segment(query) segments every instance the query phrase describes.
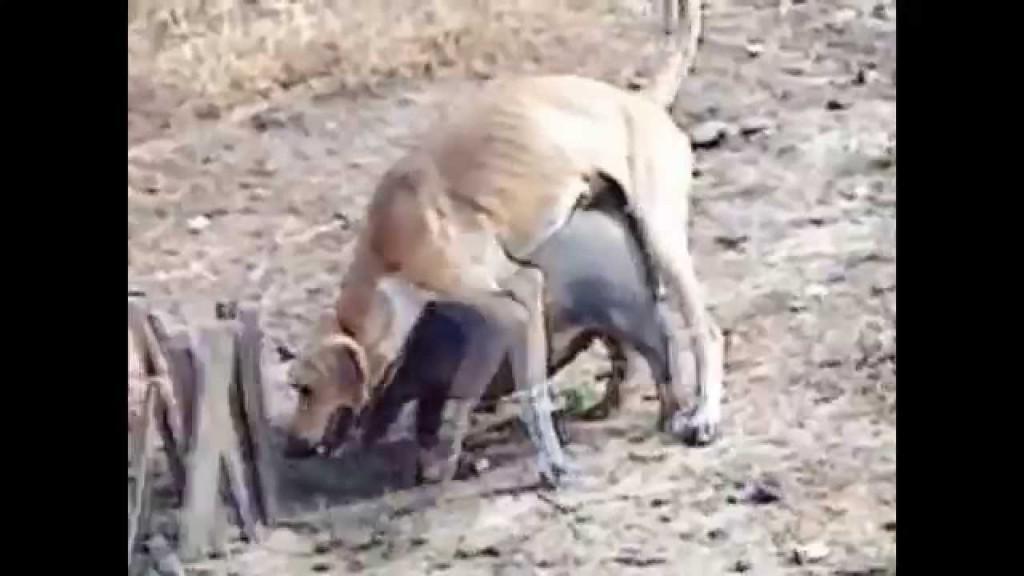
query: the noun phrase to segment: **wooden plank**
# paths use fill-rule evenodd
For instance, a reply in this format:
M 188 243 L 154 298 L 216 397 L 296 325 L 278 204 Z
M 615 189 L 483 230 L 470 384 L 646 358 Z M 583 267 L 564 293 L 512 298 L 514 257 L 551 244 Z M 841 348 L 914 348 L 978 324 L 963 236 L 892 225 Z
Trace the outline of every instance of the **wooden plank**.
M 278 466 L 277 451 L 273 448 L 272 435 L 266 411 L 266 392 L 263 386 L 261 367 L 262 333 L 259 323 L 259 309 L 256 305 L 244 304 L 238 308 L 238 318 L 240 326 L 238 349 L 239 395 L 242 401 L 242 410 L 246 425 L 240 429 L 245 430 L 248 436 L 244 439 L 251 464 L 251 481 L 260 516 L 266 525 L 272 526 L 279 517 L 278 492 Z
M 164 335 L 164 348 L 168 361 L 179 409 L 181 422 L 181 438 L 177 441 L 179 453 L 183 456 L 190 451 L 195 423 L 195 406 L 197 373 L 194 358 L 191 334 L 182 328 L 167 331 Z
M 180 365 L 184 358 L 173 358 L 171 337 L 164 319 L 151 311 L 147 316 L 149 324 L 152 347 L 159 351 L 163 371 L 171 384 L 169 391 L 161 395 L 157 402 L 156 409 L 157 424 L 163 441 L 169 467 L 175 486 L 179 500 L 183 497 L 183 492 L 186 480 L 184 459 L 187 444 L 186 423 L 183 408 L 186 402 L 190 402 L 191 387 L 186 395 L 180 380 L 195 381 L 190 358 L 187 359 L 188 366 Z M 183 333 L 185 350 L 188 346 L 188 333 Z M 171 399 L 166 398 L 167 393 L 171 395 Z M 179 345 L 179 355 L 183 348 Z M 180 374 L 185 370 L 189 374 Z
M 129 494 L 128 543 L 128 564 L 130 568 L 140 539 L 148 527 L 150 514 L 151 484 L 149 480 L 149 465 L 153 456 L 156 432 L 155 415 L 155 405 L 160 392 L 154 380 L 155 373 L 159 368 L 152 359 L 153 353 L 146 338 L 145 301 L 139 297 L 130 297 L 128 301 L 128 376 L 129 398 L 140 389 L 143 394 L 142 405 L 137 419 L 129 418 L 129 427 L 131 475 L 129 480 L 132 484 Z
M 141 328 L 141 308 L 137 299 L 129 299 L 127 311 L 128 361 L 128 423 L 130 429 L 141 421 L 144 409 L 147 378 L 145 345 Z
M 238 447 L 238 440 L 233 427 L 230 423 L 232 420 L 229 414 L 223 414 L 229 423 L 225 428 L 225 437 L 228 442 L 227 447 L 222 453 L 221 459 L 228 496 L 233 503 L 242 532 L 250 542 L 258 542 L 261 538 L 254 514 L 254 504 L 249 487 L 249 476 L 243 459 Z
M 198 333 L 195 360 L 197 371 L 190 454 L 187 462 L 188 475 L 181 526 L 180 555 L 185 561 L 199 559 L 222 544 L 222 534 L 217 530 L 220 486 L 221 456 L 233 430 L 227 403 L 235 365 L 234 332 L 229 324 L 217 323 L 201 327 Z
M 148 525 L 150 509 L 151 485 L 148 478 L 150 461 L 152 457 L 154 440 L 154 407 L 157 394 L 154 385 L 150 384 L 146 391 L 143 413 L 138 427 L 132 432 L 133 442 L 132 472 L 133 490 L 129 497 L 128 544 L 128 565 L 131 566 L 134 553 L 138 546 L 140 538 Z
M 236 322 L 238 307 L 237 302 L 229 300 L 216 302 L 214 307 L 215 317 L 232 326 L 236 332 L 236 359 L 233 365 L 235 378 L 229 391 L 230 404 L 226 406 L 228 412 L 220 416 L 223 422 L 232 422 L 231 430 L 225 430 L 225 448 L 222 457 L 226 481 L 225 497 L 233 502 L 242 531 L 250 541 L 257 541 L 256 515 L 260 513 L 254 500 L 253 475 L 249 472 L 243 454 L 248 438 L 240 397 L 243 393 L 240 387 L 237 357 L 237 333 L 240 325 Z

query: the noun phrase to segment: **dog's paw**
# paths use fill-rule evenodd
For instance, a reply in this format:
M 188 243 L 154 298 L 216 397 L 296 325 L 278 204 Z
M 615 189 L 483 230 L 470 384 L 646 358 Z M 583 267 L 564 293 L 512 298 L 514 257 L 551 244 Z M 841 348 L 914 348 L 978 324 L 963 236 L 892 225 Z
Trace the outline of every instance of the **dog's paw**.
M 669 426 L 669 432 L 674 436 L 681 439 L 688 446 L 707 446 L 719 438 L 720 430 L 719 418 L 711 418 L 706 411 L 697 409 L 694 413 L 688 415 L 682 412 L 677 412 L 671 419 Z
M 548 489 L 555 489 L 570 488 L 578 486 L 582 483 L 583 477 L 582 469 L 577 465 L 563 458 L 558 464 L 553 464 L 548 459 L 540 458 L 538 464 L 539 464 L 541 485 Z

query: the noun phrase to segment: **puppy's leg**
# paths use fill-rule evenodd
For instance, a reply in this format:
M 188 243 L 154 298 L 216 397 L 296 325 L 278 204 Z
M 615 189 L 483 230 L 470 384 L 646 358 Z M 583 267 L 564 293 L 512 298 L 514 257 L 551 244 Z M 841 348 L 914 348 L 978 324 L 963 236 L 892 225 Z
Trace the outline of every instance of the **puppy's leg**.
M 419 460 L 419 478 L 424 483 L 443 483 L 451 480 L 456 473 L 464 439 L 469 427 L 469 418 L 475 401 L 460 399 L 449 399 L 432 397 L 420 401 L 417 424 L 417 434 L 420 447 Z
M 632 367 L 636 364 L 631 361 L 624 345 L 619 340 L 606 337 L 602 339 L 608 351 L 611 368 L 609 377 L 605 387 L 605 393 L 599 402 L 584 412 L 580 417 L 584 420 L 598 420 L 605 419 L 618 412 L 621 406 L 621 385 L 632 376 Z
M 480 246 L 480 239 L 475 237 L 468 240 L 477 243 L 477 251 L 489 265 L 483 267 L 467 258 L 447 269 L 449 273 L 436 275 L 421 274 L 418 283 L 420 288 L 437 293 L 471 306 L 500 325 L 509 337 L 509 356 L 516 389 L 526 396 L 522 416 L 538 454 L 538 464 L 542 478 L 554 486 L 570 476 L 567 459 L 558 440 L 553 422 L 547 368 L 548 359 L 543 298 L 544 279 L 540 270 L 522 267 L 508 259 L 503 249 L 493 241 L 491 246 Z M 484 378 L 480 374 L 472 375 L 473 367 L 467 367 L 468 378 Z M 497 278 L 507 278 L 505 285 L 499 285 Z M 486 375 L 486 382 L 494 375 L 493 371 Z M 470 359 L 478 354 L 474 352 L 466 355 Z M 493 271 L 499 269 L 506 271 L 499 275 Z
M 640 350 L 650 369 L 657 386 L 660 405 L 658 425 L 661 430 L 672 430 L 673 419 L 680 413 L 682 392 L 679 387 L 682 381 L 679 360 L 679 347 L 669 323 L 665 302 L 656 302 L 650 330 L 646 332 Z
M 381 401 L 374 406 L 371 411 L 369 417 L 361 437 L 361 443 L 364 448 L 368 448 L 373 446 L 386 434 L 390 427 L 398 418 L 406 402 L 394 401 Z

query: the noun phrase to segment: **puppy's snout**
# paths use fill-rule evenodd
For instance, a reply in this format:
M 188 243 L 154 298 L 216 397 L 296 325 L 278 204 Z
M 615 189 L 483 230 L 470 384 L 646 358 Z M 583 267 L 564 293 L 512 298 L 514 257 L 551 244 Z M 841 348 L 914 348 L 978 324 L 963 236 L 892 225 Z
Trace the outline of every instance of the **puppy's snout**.
M 287 459 L 302 459 L 311 457 L 316 454 L 316 448 L 314 444 L 305 439 L 289 435 L 285 444 L 284 454 Z

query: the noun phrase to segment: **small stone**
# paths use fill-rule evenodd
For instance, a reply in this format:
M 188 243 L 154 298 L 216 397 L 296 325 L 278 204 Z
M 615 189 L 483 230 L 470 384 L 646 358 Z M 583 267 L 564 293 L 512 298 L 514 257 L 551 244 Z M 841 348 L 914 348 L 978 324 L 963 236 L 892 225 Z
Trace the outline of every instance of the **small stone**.
M 843 282 L 846 280 L 846 275 L 844 271 L 840 270 L 834 270 L 829 272 L 824 281 L 828 284 L 835 284 Z
M 321 555 L 326 554 L 331 551 L 334 546 L 330 541 L 322 541 L 315 544 L 313 551 L 315 555 Z
M 828 294 L 828 288 L 820 284 L 812 284 L 807 286 L 804 291 L 805 297 L 820 300 L 824 299 Z
M 793 552 L 793 559 L 796 564 L 803 565 L 819 562 L 824 559 L 829 555 L 830 551 L 827 546 L 820 542 L 814 542 L 807 545 L 798 547 Z
M 825 106 L 827 110 L 832 111 L 839 111 L 847 109 L 850 107 L 848 103 L 841 101 L 837 99 L 829 99 Z
M 630 461 L 643 464 L 650 463 L 656 463 L 664 461 L 668 455 L 663 451 L 651 451 L 647 452 L 633 451 L 629 451 L 628 456 Z
M 699 124 L 693 127 L 690 131 L 691 140 L 693 145 L 698 148 L 709 148 L 714 147 L 722 143 L 729 134 L 731 127 L 728 123 L 722 121 L 710 120 Z
M 877 71 L 868 67 L 860 67 L 857 71 L 852 81 L 853 85 L 864 85 L 877 82 L 879 75 Z
M 189 219 L 186 224 L 189 231 L 194 234 L 197 234 L 208 228 L 211 223 L 211 219 L 204 215 L 198 215 Z
M 456 550 L 454 557 L 457 559 L 467 559 L 477 557 L 490 557 L 495 558 L 500 557 L 501 553 L 499 549 L 496 546 L 490 545 L 480 548 L 460 548 Z
M 319 562 L 314 564 L 313 564 L 311 568 L 313 572 L 318 573 L 325 573 L 331 571 L 331 564 L 324 562 Z
M 209 102 L 204 103 L 200 103 L 193 108 L 193 112 L 196 118 L 204 120 L 215 120 L 221 118 L 221 111 L 219 107 L 213 103 Z
M 718 528 L 710 530 L 707 534 L 707 538 L 712 541 L 719 541 L 723 540 L 727 537 L 727 533 L 724 529 Z
M 848 24 L 856 19 L 858 14 L 856 10 L 852 8 L 842 8 L 833 13 L 831 20 L 829 23 L 829 27 L 837 31 L 843 30 L 846 26 Z
M 782 500 L 782 493 L 781 486 L 775 481 L 771 479 L 761 479 L 748 486 L 744 495 L 744 501 L 752 504 L 759 505 L 774 503 Z
M 666 559 L 662 556 L 658 555 L 644 555 L 638 546 L 624 545 L 613 559 L 615 562 L 624 566 L 637 567 L 647 567 L 666 563 Z
M 751 58 L 755 58 L 759 56 L 764 52 L 765 48 L 764 44 L 759 42 L 751 42 L 746 45 L 746 49 L 747 53 Z
M 486 471 L 490 469 L 491 465 L 489 459 L 482 457 L 473 460 L 472 466 L 475 473 L 479 475 Z
M 741 559 L 735 562 L 732 567 L 732 571 L 736 573 L 746 573 L 753 567 L 749 561 Z
M 752 116 L 742 119 L 739 123 L 738 127 L 740 132 L 743 136 L 749 137 L 761 133 L 767 133 L 773 130 L 774 126 L 774 122 L 769 118 L 761 116 Z
M 749 236 L 744 234 L 723 234 L 715 237 L 714 240 L 720 246 L 728 250 L 737 251 L 741 251 L 743 247 L 749 240 Z

